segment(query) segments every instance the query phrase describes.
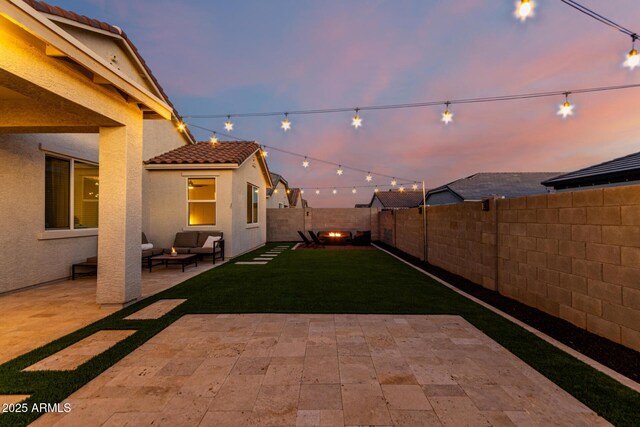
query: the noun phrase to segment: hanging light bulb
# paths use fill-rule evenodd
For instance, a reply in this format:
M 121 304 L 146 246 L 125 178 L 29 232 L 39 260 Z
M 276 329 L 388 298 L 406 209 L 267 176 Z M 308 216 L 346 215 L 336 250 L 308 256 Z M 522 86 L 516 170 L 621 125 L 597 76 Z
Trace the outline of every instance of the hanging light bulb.
M 289 190 L 288 188 L 286 191 L 287 194 L 290 194 L 291 192 L 290 188 Z
M 356 187 L 353 187 L 352 192 L 354 194 L 356 194 L 357 190 Z
M 319 195 L 320 194 L 320 190 L 318 189 L 316 189 L 315 192 L 316 195 Z
M 404 192 L 405 190 L 404 186 L 401 185 L 399 188 L 399 192 Z
M 177 127 L 178 131 L 182 132 L 186 130 L 186 125 L 185 123 L 181 121 L 178 125 Z
M 362 126 L 362 120 L 359 116 L 358 114 L 359 110 L 357 107 L 355 110 L 355 114 L 356 113 L 352 120 L 352 126 L 356 129 L 357 129 Z
M 414 190 L 417 190 L 418 189 L 418 185 L 419 184 L 415 183 L 412 185 L 412 189 Z
M 557 115 L 561 115 L 565 120 L 568 116 L 573 116 L 573 112 L 574 106 L 569 103 L 568 98 L 569 92 L 565 93 L 565 102 L 559 106 L 559 110 L 557 111 Z
M 392 187 L 393 186 L 396 186 L 397 184 L 397 182 L 395 178 L 393 178 L 391 182 Z
M 266 158 L 267 156 L 268 158 L 268 151 L 267 151 L 263 148 L 262 147 L 261 152 L 262 156 Z
M 224 127 L 227 132 L 229 132 L 233 131 L 234 126 L 232 122 L 230 120 L 231 115 L 228 115 L 227 118 L 228 120 L 225 122 Z
M 534 10 L 535 4 L 534 0 L 517 0 L 516 5 L 515 16 L 523 22 L 528 18 L 534 16 Z
M 338 176 L 339 174 L 340 176 L 343 175 L 344 172 L 342 168 L 341 169 L 341 165 L 340 164 L 336 172 Z
M 304 189 L 301 188 L 300 191 L 301 194 L 304 194 Z
M 623 63 L 624 67 L 628 67 L 631 70 L 640 65 L 640 56 L 635 48 L 635 42 L 638 38 L 638 36 L 634 34 L 632 37 L 632 48 L 626 56 L 625 62 Z
M 291 123 L 288 118 L 288 113 L 285 113 L 285 118 L 281 123 L 281 127 L 285 132 L 291 129 Z
M 302 161 L 302 165 L 304 168 L 308 168 L 309 164 L 309 162 L 306 156 L 305 157 L 305 158 L 303 162 Z
M 374 193 L 378 193 L 379 191 L 378 187 L 376 186 L 374 189 Z
M 447 125 L 453 120 L 453 113 L 449 111 L 449 107 L 450 103 L 448 102 L 445 103 L 446 108 L 444 113 L 442 115 L 441 121 Z
M 371 174 L 369 173 L 371 172 L 368 172 L 366 178 L 365 178 L 367 182 L 371 182 L 372 178 Z
M 219 142 L 218 138 L 217 137 L 216 132 L 213 132 L 213 134 L 211 138 L 210 137 L 210 142 L 213 144 L 215 144 Z
M 332 191 L 332 192 L 334 195 L 337 194 L 337 189 L 334 188 Z

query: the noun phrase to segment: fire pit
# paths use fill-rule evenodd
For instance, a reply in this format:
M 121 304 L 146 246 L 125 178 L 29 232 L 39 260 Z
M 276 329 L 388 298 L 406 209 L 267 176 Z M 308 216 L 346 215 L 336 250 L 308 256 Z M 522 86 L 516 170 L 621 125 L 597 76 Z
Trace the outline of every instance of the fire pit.
M 326 245 L 343 245 L 347 243 L 347 241 L 351 241 L 352 235 L 350 231 L 323 231 L 318 233 L 319 239 L 323 240 Z

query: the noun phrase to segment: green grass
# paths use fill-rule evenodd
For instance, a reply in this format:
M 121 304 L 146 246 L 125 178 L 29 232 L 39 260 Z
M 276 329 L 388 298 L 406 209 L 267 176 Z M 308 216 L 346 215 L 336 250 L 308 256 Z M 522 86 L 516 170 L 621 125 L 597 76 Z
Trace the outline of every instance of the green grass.
M 551 380 L 611 422 L 617 425 L 632 425 L 637 422 L 640 395 L 478 304 L 474 303 L 381 251 L 310 251 L 286 251 L 266 265 L 235 265 L 231 263 L 206 272 L 43 347 L 0 366 L 0 393 L 18 393 L 33 394 L 28 402 L 59 402 L 184 314 L 195 313 L 235 313 L 258 312 L 289 313 L 366 313 L 411 314 L 455 314 L 460 315 Z M 136 329 L 137 333 L 71 372 L 19 372 L 25 367 L 101 329 Z M 127 321 L 123 318 L 145 306 L 163 298 L 187 298 L 187 302 L 159 320 Z M 39 414 L 11 414 L 0 416 L 0 425 L 20 425 L 33 421 Z M 252 253 L 235 260 L 251 259 L 256 255 Z

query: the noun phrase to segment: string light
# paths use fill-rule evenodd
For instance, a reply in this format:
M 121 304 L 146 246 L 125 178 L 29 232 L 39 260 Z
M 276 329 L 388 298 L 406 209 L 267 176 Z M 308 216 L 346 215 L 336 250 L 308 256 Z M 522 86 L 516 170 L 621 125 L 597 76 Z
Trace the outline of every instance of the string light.
M 218 138 L 217 137 L 216 132 L 213 132 L 213 134 L 211 138 L 210 137 L 210 142 L 213 144 L 215 144 L 219 142 Z
M 320 194 L 320 190 L 318 189 L 316 189 L 315 192 L 316 195 L 319 195 Z
M 262 147 L 261 152 L 262 156 L 266 158 L 267 156 L 268 158 L 268 151 L 267 151 L 263 148 Z
M 352 190 L 352 193 L 355 194 L 356 194 L 357 190 L 355 186 L 354 186 Z
M 359 116 L 359 108 L 357 108 L 356 107 L 355 112 L 356 113 L 352 120 L 352 126 L 356 129 L 357 129 L 362 126 L 362 120 Z
M 625 61 L 623 65 L 631 70 L 640 65 L 640 56 L 635 48 L 635 42 L 638 38 L 638 36 L 634 34 L 632 37 L 632 48 L 627 55 Z
M 405 190 L 404 186 L 401 185 L 399 188 L 399 192 L 404 192 Z
M 573 116 L 573 112 L 574 106 L 570 104 L 568 100 L 569 92 L 568 92 L 566 93 L 565 94 L 565 102 L 559 106 L 559 111 L 558 109 L 557 115 L 561 115 L 563 119 L 565 119 L 569 116 Z
M 418 185 L 419 184 L 415 183 L 412 185 L 412 189 L 414 190 L 417 190 L 418 189 Z
M 304 168 L 308 168 L 309 164 L 309 162 L 306 156 L 305 157 L 303 163 L 302 161 L 302 165 Z
M 334 188 L 332 191 L 332 194 L 335 194 L 333 195 L 337 194 L 337 189 Z
M 177 127 L 178 131 L 182 132 L 186 130 L 186 124 L 184 122 L 180 122 Z
M 395 177 L 394 177 L 391 182 L 391 185 L 395 187 L 397 185 L 397 181 L 396 181 Z
M 516 6 L 515 15 L 520 21 L 524 22 L 528 18 L 533 16 L 534 12 L 535 2 L 532 0 L 516 0 Z
M 450 112 L 449 109 L 450 102 L 446 102 L 445 104 L 446 108 L 443 114 L 442 115 L 441 121 L 447 125 L 453 120 L 453 113 Z
M 370 172 L 368 172 L 365 179 L 366 179 L 367 182 L 371 182 L 372 181 L 372 177 Z
M 342 176 L 344 172 L 341 165 L 339 165 L 337 171 L 336 170 L 337 175 Z
M 288 118 L 288 113 L 285 113 L 285 118 L 281 123 L 281 128 L 286 132 L 291 129 L 291 123 Z
M 234 126 L 232 122 L 230 120 L 231 115 L 227 115 L 227 120 L 224 125 L 225 131 L 229 132 L 233 131 Z
M 300 191 L 301 194 L 304 194 L 304 189 L 301 188 Z
M 376 186 L 374 189 L 374 193 L 378 193 L 379 191 L 378 187 Z

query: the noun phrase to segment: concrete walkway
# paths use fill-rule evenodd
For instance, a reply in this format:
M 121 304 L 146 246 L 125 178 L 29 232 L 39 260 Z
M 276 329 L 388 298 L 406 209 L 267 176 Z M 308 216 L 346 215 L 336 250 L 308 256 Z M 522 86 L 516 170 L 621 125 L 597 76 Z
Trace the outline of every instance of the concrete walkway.
M 608 425 L 603 419 L 458 316 L 252 314 L 244 315 L 212 315 L 184 316 L 68 398 L 73 410 L 66 414 L 47 414 L 36 421 L 36 425 L 122 425 L 287 426 L 411 425 L 416 426 Z
M 100 308 L 96 303 L 96 277 L 83 277 L 73 281 L 69 280 L 0 296 L 0 364 L 48 343 L 107 316 L 118 310 L 114 308 L 106 309 Z M 150 273 L 145 269 L 142 274 L 142 294 L 143 298 L 165 290 L 213 267 L 210 262 L 204 262 L 195 267 L 188 267 L 184 273 L 178 268 L 163 269 L 159 268 Z

